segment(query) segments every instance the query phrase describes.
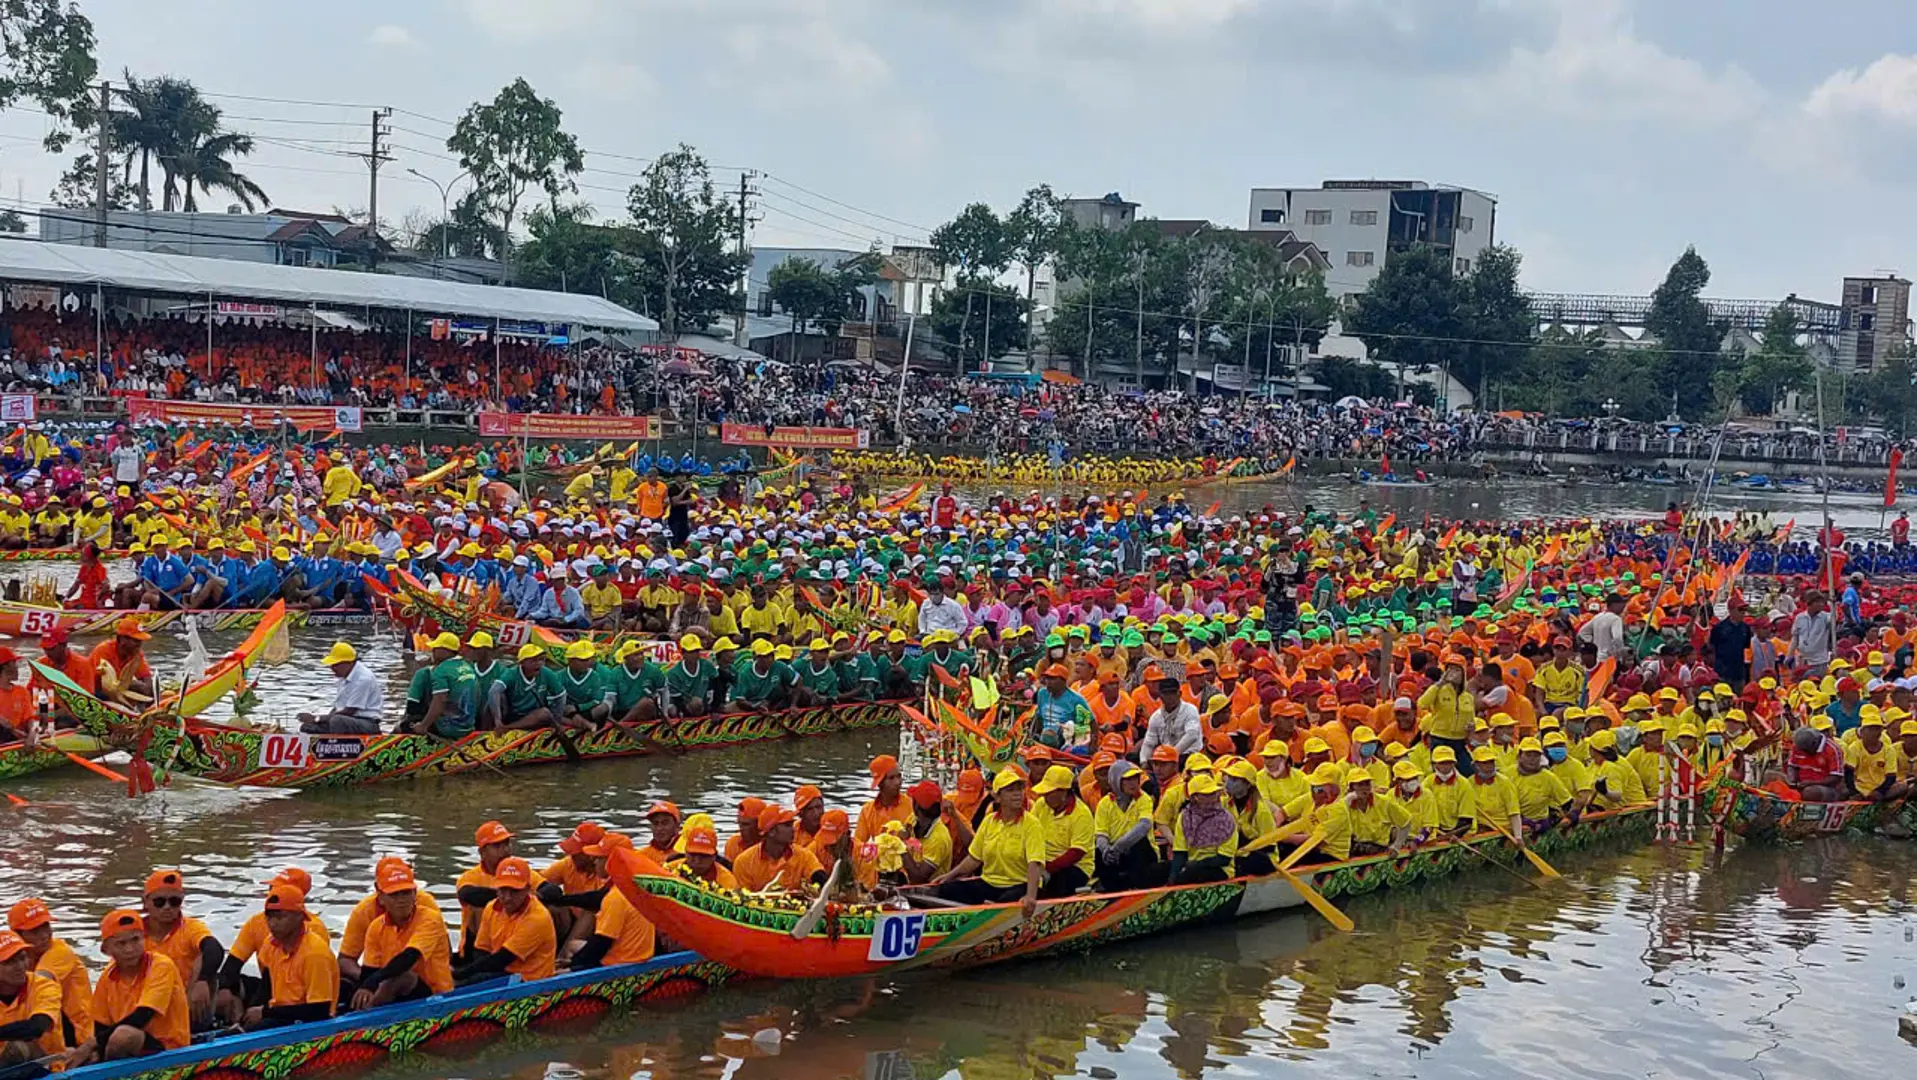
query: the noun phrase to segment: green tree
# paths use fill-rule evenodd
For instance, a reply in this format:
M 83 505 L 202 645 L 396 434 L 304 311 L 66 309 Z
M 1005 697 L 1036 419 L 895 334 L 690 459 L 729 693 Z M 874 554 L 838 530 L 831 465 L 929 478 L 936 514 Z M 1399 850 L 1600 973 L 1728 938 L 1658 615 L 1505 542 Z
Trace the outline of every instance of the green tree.
M 1737 397 L 1750 415 L 1770 415 L 1789 391 L 1807 389 L 1811 386 L 1813 372 L 1807 346 L 1797 340 L 1800 327 L 1796 314 L 1785 304 L 1779 304 L 1770 312 L 1763 330 L 1763 340 L 1760 349 L 1743 357 L 1738 367 Z
M 522 76 L 501 90 L 491 103 L 473 103 L 459 121 L 445 146 L 458 155 L 460 165 L 471 172 L 479 199 L 497 225 L 505 256 L 510 256 L 514 224 L 524 197 L 535 190 L 545 192 L 549 207 L 557 209 L 561 195 L 578 191 L 575 178 L 583 169 L 583 154 L 575 138 L 562 128 L 563 113 L 554 101 L 540 97 Z
M 935 301 L 928 322 L 931 337 L 959 360 L 961 370 L 983 370 L 991 359 L 1005 355 L 1024 341 L 1026 302 L 1015 289 L 981 276 L 959 277 L 955 288 L 942 291 Z M 974 308 L 984 314 L 976 320 L 971 313 Z
M 27 230 L 26 220 L 17 212 L 10 210 L 0 210 L 0 233 L 15 234 L 24 234 Z
M 985 203 L 973 203 L 964 208 L 956 217 L 933 231 L 929 238 L 930 244 L 945 266 L 956 271 L 958 282 L 991 282 L 1006 270 L 1013 256 L 1012 240 L 1005 222 Z M 955 339 L 961 351 L 971 350 L 972 313 L 975 306 L 990 306 L 998 290 L 962 288 L 964 311 Z M 993 322 L 990 310 L 984 313 L 988 323 Z
M 139 164 L 137 187 L 141 209 L 153 208 L 151 169 L 156 160 L 162 172 L 162 190 L 165 209 L 172 209 L 178 197 L 174 162 L 185 145 L 219 131 L 220 112 L 203 98 L 190 81 L 169 76 L 140 79 L 129 70 L 124 72 L 125 87 L 119 96 L 123 106 L 112 115 L 112 141 L 126 153 L 122 177 L 131 182 L 136 156 Z
M 1136 222 L 1123 231 L 1068 227 L 1061 236 L 1058 270 L 1062 282 L 1058 308 L 1047 328 L 1051 351 L 1086 359 L 1088 375 L 1096 358 L 1129 360 L 1138 381 L 1144 383 L 1148 364 L 1155 369 L 1175 357 L 1179 348 L 1183 283 L 1170 244 L 1153 222 Z
M 1917 361 L 1909 343 L 1899 343 L 1887 353 L 1880 367 L 1857 380 L 1857 396 L 1868 403 L 1869 414 L 1881 419 L 1885 427 L 1900 438 L 1907 438 L 1917 435 Z M 1831 381 L 1826 379 L 1827 398 Z
M 1421 245 L 1393 255 L 1359 300 L 1348 322 L 1350 332 L 1364 341 L 1371 359 L 1395 367 L 1400 394 L 1408 371 L 1423 373 L 1459 360 L 1462 340 L 1469 335 L 1463 286 L 1454 278 L 1448 256 L 1435 249 Z
M 173 178 L 179 181 L 182 193 L 181 209 L 188 212 L 198 211 L 195 189 L 209 195 L 224 191 L 250 212 L 270 202 L 266 192 L 250 178 L 238 171 L 232 159 L 250 154 L 255 146 L 251 136 L 237 133 L 216 131 L 212 133 L 191 132 L 176 150 L 170 161 Z
M 1049 185 L 1042 184 L 1028 190 L 1017 207 L 1003 221 L 1011 259 L 1025 270 L 1026 284 L 1025 295 L 1028 305 L 1034 300 L 1036 274 L 1039 267 L 1058 256 L 1067 220 L 1061 202 Z M 1031 322 L 1028 320 L 1026 347 L 1028 356 L 1031 350 Z
M 54 205 L 69 209 L 91 209 L 97 205 L 97 177 L 92 153 L 82 153 L 77 156 L 49 194 L 49 199 Z M 109 210 L 129 210 L 137 207 L 137 192 L 116 175 L 110 175 L 107 204 Z
M 1718 357 L 1728 326 L 1713 319 L 1701 296 L 1711 277 L 1708 265 L 1692 246 L 1677 259 L 1652 297 L 1651 307 L 1645 321 L 1647 331 L 1658 345 L 1657 388 L 1667 402 L 1673 402 L 1680 415 L 1699 416 L 1709 409 L 1715 395 L 1714 380 Z
M 718 316 L 736 307 L 739 280 L 748 261 L 737 249 L 737 222 L 729 207 L 719 200 L 707 163 L 691 146 L 683 145 L 656 158 L 628 194 L 628 211 L 640 241 L 637 257 L 650 268 L 645 280 L 656 304 L 647 308 L 661 312 L 662 332 L 675 340 L 683 327 L 702 328 Z
M 621 304 L 633 303 L 638 293 L 631 264 L 624 255 L 633 245 L 627 229 L 593 224 L 594 213 L 588 203 L 561 203 L 557 207 L 535 206 L 526 216 L 528 239 L 515 251 L 515 283 L 530 288 L 597 294 Z
M 1522 257 L 1515 249 L 1505 245 L 1494 245 L 1483 252 L 1462 285 L 1466 331 L 1452 374 L 1482 400 L 1490 383 L 1520 369 L 1537 334 L 1537 317 L 1518 283 Z
M 842 323 L 858 315 L 863 301 L 862 290 L 875 284 L 882 260 L 878 254 L 869 252 L 841 262 L 830 269 L 805 258 L 789 257 L 768 274 L 768 288 L 775 304 L 792 318 L 794 333 L 802 333 L 815 326 L 827 337 L 836 336 Z
M 0 0 L 0 112 L 24 99 L 33 102 L 52 119 L 44 144 L 49 153 L 64 149 L 76 108 L 87 101 L 98 70 L 94 54 L 95 38 L 92 23 L 72 4 L 54 0 Z
M 1205 225 L 1173 247 L 1182 271 L 1184 290 L 1182 309 L 1190 318 L 1194 385 L 1199 371 L 1205 368 L 1204 357 L 1209 351 L 1217 361 L 1220 348 L 1229 348 L 1229 341 L 1219 342 L 1210 332 L 1232 307 L 1238 287 L 1242 284 L 1245 244 L 1231 231 Z

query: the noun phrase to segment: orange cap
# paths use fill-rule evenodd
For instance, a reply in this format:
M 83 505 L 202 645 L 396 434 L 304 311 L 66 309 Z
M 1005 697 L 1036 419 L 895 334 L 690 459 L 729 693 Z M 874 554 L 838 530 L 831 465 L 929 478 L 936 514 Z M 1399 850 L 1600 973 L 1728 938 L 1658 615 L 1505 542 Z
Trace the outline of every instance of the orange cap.
M 156 870 L 147 877 L 143 891 L 145 895 L 151 895 L 156 893 L 174 891 L 185 892 L 183 875 L 178 870 Z
M 849 817 L 845 811 L 837 809 L 825 811 L 821 819 L 817 838 L 823 841 L 833 841 L 846 834 L 850 829 Z
M 794 811 L 802 811 L 814 801 L 823 801 L 823 793 L 819 788 L 813 785 L 804 785 L 799 787 L 795 793 L 794 806 Z
M 282 884 L 287 884 L 297 889 L 302 897 L 310 894 L 312 885 L 312 878 L 309 872 L 299 867 L 288 867 L 279 871 L 267 884 L 271 886 Z
M 8 924 L 13 931 L 22 932 L 51 924 L 51 914 L 44 902 L 36 898 L 28 898 L 18 901 L 9 909 Z
M 758 819 L 758 825 L 762 834 L 767 833 L 780 824 L 796 821 L 797 816 L 795 811 L 777 804 L 769 804 L 761 812 Z
M 1167 762 L 1175 764 L 1179 761 L 1179 755 L 1177 749 L 1169 744 L 1159 744 L 1154 750 L 1150 757 L 1151 762 Z
M 101 921 L 101 935 L 103 942 L 123 933 L 130 932 L 144 933 L 144 921 L 142 915 L 137 911 L 129 909 L 117 909 L 108 913 Z
M 687 854 L 717 855 L 718 851 L 718 841 L 716 833 L 710 829 L 700 828 L 692 831 L 686 839 L 685 849 Z
M 875 787 L 887 774 L 900 770 L 899 762 L 895 756 L 887 754 L 881 754 L 871 760 L 868 767 Z
M 484 846 L 505 842 L 513 839 L 515 835 L 499 821 L 494 820 L 483 823 L 475 832 L 475 845 Z
M 269 912 L 293 912 L 306 914 L 304 894 L 296 887 L 290 883 L 281 883 L 273 886 L 269 889 L 264 902 L 264 911 Z
M 0 962 L 6 961 L 28 948 L 27 943 L 15 933 L 5 930 L 0 930 Z
M 747 797 L 740 802 L 738 810 L 738 818 L 740 822 L 751 821 L 756 823 L 760 814 L 768 805 L 766 801 L 757 797 Z
M 558 845 L 561 851 L 569 855 L 581 854 L 587 846 L 597 843 L 605 834 L 606 830 L 595 822 L 581 822 L 568 837 L 562 839 Z
M 526 889 L 531 887 L 531 868 L 525 859 L 517 857 L 510 857 L 502 860 L 493 875 L 495 888 L 507 888 Z
M 140 619 L 130 615 L 122 618 L 115 623 L 114 628 L 115 637 L 123 637 L 135 640 L 148 640 L 152 636 L 141 626 Z
M 610 856 L 616 849 L 633 850 L 634 844 L 630 837 L 623 834 L 608 832 L 598 842 L 585 848 L 584 853 L 596 857 Z
M 1070 674 L 1065 665 L 1061 663 L 1053 663 L 1045 668 L 1041 674 L 1045 677 L 1069 678 Z
M 416 889 L 417 881 L 411 868 L 402 861 L 396 860 L 381 867 L 378 872 L 376 880 L 377 891 L 381 893 L 393 893 Z
M 649 818 L 653 816 L 663 814 L 671 816 L 675 820 L 682 820 L 682 815 L 680 809 L 675 803 L 667 800 L 661 800 L 654 803 L 647 809 L 645 817 Z
M 969 793 L 979 793 L 985 790 L 985 780 L 982 771 L 975 767 L 969 767 L 961 771 L 957 779 L 956 790 Z

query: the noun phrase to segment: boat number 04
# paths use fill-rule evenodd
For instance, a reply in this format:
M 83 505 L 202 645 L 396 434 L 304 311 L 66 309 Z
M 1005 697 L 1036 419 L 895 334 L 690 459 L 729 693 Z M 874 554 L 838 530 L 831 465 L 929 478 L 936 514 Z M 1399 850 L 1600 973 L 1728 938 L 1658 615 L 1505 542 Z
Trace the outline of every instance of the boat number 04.
M 283 768 L 298 769 L 307 766 L 308 750 L 308 736 L 297 733 L 275 733 L 265 735 L 260 742 L 258 768 Z
M 881 915 L 876 920 L 868 953 L 868 960 L 891 962 L 903 961 L 916 957 L 922 942 L 924 923 L 924 913 L 913 912 Z

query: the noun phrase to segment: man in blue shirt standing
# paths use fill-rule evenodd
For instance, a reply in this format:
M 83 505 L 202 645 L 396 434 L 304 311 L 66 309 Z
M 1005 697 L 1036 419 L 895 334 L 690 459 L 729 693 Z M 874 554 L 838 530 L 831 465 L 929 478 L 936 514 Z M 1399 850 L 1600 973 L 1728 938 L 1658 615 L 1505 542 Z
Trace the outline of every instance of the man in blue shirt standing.
M 1841 595 L 1840 602 L 1841 613 L 1844 625 L 1844 633 L 1861 638 L 1865 636 L 1867 629 L 1865 625 L 1861 608 L 1861 588 L 1864 582 L 1864 575 L 1860 573 L 1852 573 L 1849 578 L 1847 586 Z

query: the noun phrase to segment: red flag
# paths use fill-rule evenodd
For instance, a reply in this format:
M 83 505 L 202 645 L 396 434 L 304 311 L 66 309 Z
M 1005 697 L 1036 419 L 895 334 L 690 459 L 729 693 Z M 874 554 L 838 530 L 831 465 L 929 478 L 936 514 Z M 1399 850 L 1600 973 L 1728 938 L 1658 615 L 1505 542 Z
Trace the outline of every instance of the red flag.
M 1884 503 L 1885 508 L 1894 506 L 1898 498 L 1897 472 L 1903 456 L 1902 448 L 1895 448 L 1890 452 Z
M 1392 466 L 1387 453 L 1381 457 L 1380 469 L 1381 473 L 1388 476 L 1392 473 Z

